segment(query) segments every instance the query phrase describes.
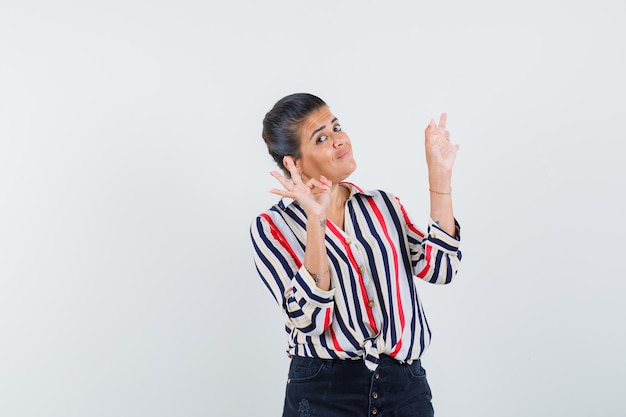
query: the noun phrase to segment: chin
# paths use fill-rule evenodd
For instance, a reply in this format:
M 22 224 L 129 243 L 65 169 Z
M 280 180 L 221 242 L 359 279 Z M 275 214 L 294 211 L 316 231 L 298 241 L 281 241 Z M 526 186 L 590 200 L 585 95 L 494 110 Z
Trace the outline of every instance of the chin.
M 351 168 L 349 173 L 348 176 L 355 172 L 357 167 L 357 165 L 356 161 L 354 161 Z
M 355 172 L 356 168 L 356 164 L 352 169 L 346 172 L 342 175 L 340 180 L 336 183 L 346 181 L 350 176 L 351 175 Z

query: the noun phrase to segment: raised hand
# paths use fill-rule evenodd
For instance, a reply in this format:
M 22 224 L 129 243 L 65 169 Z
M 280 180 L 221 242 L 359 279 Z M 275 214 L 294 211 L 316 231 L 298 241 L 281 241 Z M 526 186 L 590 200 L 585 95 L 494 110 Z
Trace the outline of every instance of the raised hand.
M 438 124 L 431 120 L 425 131 L 425 150 L 428 169 L 430 193 L 430 217 L 447 233 L 452 236 L 456 236 L 456 229 L 452 206 L 451 190 L 451 184 L 452 170 L 454 163 L 458 146 L 450 143 L 450 133 L 446 129 L 447 115 L 442 113 Z
M 446 129 L 447 117 L 446 113 L 442 113 L 438 124 L 432 119 L 425 130 L 425 150 L 427 163 L 430 176 L 439 181 L 444 180 L 446 176 L 450 177 L 454 163 L 457 151 L 460 146 L 450 143 L 450 132 Z
M 318 179 L 311 178 L 304 184 L 300 175 L 291 156 L 286 156 L 283 160 L 284 164 L 291 176 L 291 182 L 276 171 L 272 171 L 271 175 L 281 183 L 285 190 L 275 189 L 271 189 L 270 192 L 280 196 L 294 199 L 300 204 L 309 218 L 326 219 L 327 212 L 330 202 L 330 191 L 332 186 L 332 182 L 323 176 Z

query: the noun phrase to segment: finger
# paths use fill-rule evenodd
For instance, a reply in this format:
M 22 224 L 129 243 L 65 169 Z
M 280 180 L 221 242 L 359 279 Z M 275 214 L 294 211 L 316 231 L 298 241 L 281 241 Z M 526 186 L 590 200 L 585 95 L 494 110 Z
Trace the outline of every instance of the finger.
M 446 128 L 447 119 L 447 115 L 446 113 L 442 113 L 440 117 L 439 123 L 438 127 L 441 128 L 445 130 Z
M 287 189 L 293 188 L 293 185 L 285 178 L 279 173 L 277 171 L 273 171 L 269 173 L 275 178 Z
M 435 125 L 434 119 L 431 119 L 425 130 L 425 133 L 429 134 L 431 132 Z
M 312 188 L 316 186 L 317 181 L 313 178 L 311 178 L 306 182 L 306 186 L 309 188 Z
M 323 191 L 329 189 L 329 187 L 325 184 L 321 182 L 321 178 L 318 180 L 312 178 L 307 182 L 307 186 L 312 189 L 315 188 L 319 189 Z
M 332 187 L 332 181 L 328 180 L 325 176 L 320 176 L 320 181 L 323 185 L 329 189 Z
M 286 191 L 273 188 L 273 189 L 270 190 L 270 193 L 281 196 L 281 197 L 292 198 L 293 194 L 293 193 Z

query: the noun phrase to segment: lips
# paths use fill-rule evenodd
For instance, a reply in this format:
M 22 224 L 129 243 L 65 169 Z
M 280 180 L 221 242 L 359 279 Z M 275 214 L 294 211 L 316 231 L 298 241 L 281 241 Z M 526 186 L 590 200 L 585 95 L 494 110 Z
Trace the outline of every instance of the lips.
M 349 149 L 340 153 L 337 157 L 337 159 L 340 159 L 350 155 L 351 154 L 351 150 Z

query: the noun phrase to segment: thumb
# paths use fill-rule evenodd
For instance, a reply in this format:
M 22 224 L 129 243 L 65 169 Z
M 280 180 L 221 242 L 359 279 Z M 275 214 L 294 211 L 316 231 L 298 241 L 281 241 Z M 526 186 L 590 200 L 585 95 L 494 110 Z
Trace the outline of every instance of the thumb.
M 425 130 L 426 133 L 430 133 L 434 128 L 435 127 L 435 123 L 434 119 L 431 119 L 427 126 Z

